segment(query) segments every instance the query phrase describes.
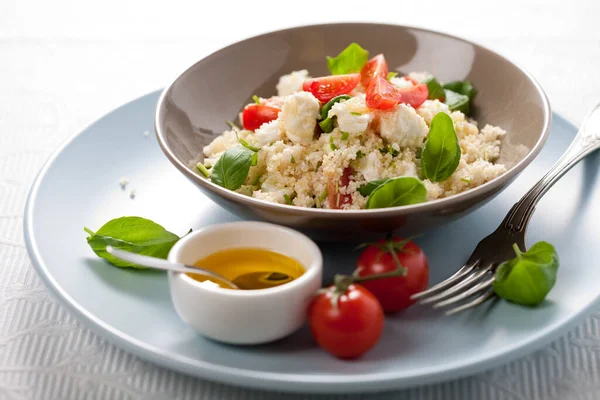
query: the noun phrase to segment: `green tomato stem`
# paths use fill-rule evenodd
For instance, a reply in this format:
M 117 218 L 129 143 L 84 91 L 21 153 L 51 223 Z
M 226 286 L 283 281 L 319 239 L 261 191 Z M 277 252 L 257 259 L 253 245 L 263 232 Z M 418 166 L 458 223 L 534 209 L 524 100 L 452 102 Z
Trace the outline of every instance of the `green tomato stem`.
M 95 232 L 90 229 L 86 227 L 84 227 L 84 231 L 90 235 L 90 236 L 94 236 L 95 234 Z
M 522 253 L 517 243 L 514 243 L 513 246 L 512 246 L 515 253 L 518 258 L 521 258 L 522 254 Z

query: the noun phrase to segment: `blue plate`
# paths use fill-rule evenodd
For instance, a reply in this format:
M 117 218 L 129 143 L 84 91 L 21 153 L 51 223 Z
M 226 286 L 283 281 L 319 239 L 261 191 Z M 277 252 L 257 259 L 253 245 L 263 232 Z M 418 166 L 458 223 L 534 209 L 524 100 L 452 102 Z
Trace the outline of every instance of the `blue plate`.
M 171 165 L 161 152 L 152 133 L 153 110 L 159 93 L 152 93 L 128 104 L 105 116 L 62 146 L 43 168 L 31 190 L 25 212 L 25 236 L 28 252 L 38 273 L 58 298 L 77 316 L 100 335 L 139 356 L 164 366 L 212 380 L 250 387 L 299 392 L 345 392 L 380 391 L 440 381 L 483 371 L 537 349 L 571 328 L 598 304 L 600 275 L 600 234 L 595 225 L 600 219 L 600 184 L 597 178 L 599 156 L 591 156 L 566 175 L 540 202 L 529 229 L 528 245 L 543 239 L 555 244 L 561 260 L 558 282 L 545 303 L 534 310 L 499 301 L 461 315 L 446 317 L 424 307 L 414 307 L 404 313 L 387 319 L 383 335 L 377 346 L 361 359 L 349 362 L 334 359 L 316 346 L 306 328 L 287 338 L 273 344 L 251 347 L 237 347 L 220 344 L 200 337 L 179 319 L 171 304 L 165 274 L 115 268 L 96 258 L 85 242 L 84 225 L 94 230 L 110 219 L 126 215 L 137 215 L 149 218 L 182 235 L 189 229 L 238 219 L 206 198 Z M 463 264 L 479 240 L 494 229 L 514 202 L 558 159 L 576 133 L 576 127 L 555 113 L 552 132 L 542 153 L 510 187 L 488 204 L 465 218 L 420 237 L 418 242 L 429 256 L 432 283 L 445 278 Z M 322 245 L 327 273 L 352 271 L 357 256 L 349 244 Z M 120 188 L 119 181 L 124 176 L 130 181 L 126 191 Z M 135 190 L 135 199 L 130 199 L 130 190 Z

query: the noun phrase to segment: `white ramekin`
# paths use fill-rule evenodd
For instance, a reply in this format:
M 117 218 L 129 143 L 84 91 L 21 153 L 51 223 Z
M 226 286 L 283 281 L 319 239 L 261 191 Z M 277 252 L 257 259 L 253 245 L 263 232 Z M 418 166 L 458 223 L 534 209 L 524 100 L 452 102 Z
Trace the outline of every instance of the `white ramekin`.
M 170 251 L 168 258 L 171 261 L 191 264 L 215 252 L 231 248 L 262 248 L 272 250 L 297 259 L 305 268 L 305 273 L 294 281 L 272 288 L 256 290 L 231 290 L 203 285 L 185 274 L 173 272 L 169 272 L 169 281 L 172 300 L 176 311 L 183 320 L 202 335 L 218 341 L 235 344 L 257 344 L 277 340 L 290 334 L 302 326 L 306 319 L 306 308 L 311 298 L 321 286 L 322 274 L 322 255 L 317 245 L 310 239 L 297 231 L 273 224 L 258 222 L 236 222 L 209 226 L 191 233 L 179 240 Z

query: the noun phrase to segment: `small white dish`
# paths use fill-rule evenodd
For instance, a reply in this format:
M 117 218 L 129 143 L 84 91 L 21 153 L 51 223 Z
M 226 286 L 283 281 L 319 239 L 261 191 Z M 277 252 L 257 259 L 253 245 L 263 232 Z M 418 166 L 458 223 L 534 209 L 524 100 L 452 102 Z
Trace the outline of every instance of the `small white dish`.
M 168 257 L 169 261 L 191 264 L 215 252 L 232 248 L 261 248 L 271 250 L 296 259 L 305 267 L 305 273 L 293 281 L 273 288 L 254 290 L 231 290 L 204 284 L 183 273 L 169 272 L 169 283 L 172 301 L 176 311 L 182 319 L 200 334 L 211 339 L 232 344 L 256 344 L 270 342 L 284 337 L 292 333 L 302 326 L 306 319 L 306 309 L 311 298 L 321 286 L 323 261 L 321 252 L 316 244 L 306 236 L 291 229 L 272 224 L 259 222 L 235 222 L 224 224 L 213 225 L 191 233 L 179 240 L 171 250 Z

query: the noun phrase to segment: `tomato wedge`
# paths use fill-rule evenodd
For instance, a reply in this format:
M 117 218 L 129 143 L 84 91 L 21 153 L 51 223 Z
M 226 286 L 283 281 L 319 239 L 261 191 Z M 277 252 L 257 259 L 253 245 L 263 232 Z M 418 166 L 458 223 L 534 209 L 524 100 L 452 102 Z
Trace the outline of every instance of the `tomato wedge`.
M 380 76 L 387 79 L 388 71 L 388 66 L 383 54 L 378 54 L 370 60 L 364 66 L 361 71 L 361 83 L 364 88 L 368 88 L 370 83 L 375 76 Z
M 256 104 L 252 104 L 245 107 L 243 111 L 242 118 L 242 122 L 245 129 L 253 131 L 258 128 L 265 123 L 269 122 L 273 120 L 277 119 L 278 115 L 281 110 L 278 108 L 264 105 Z
M 355 74 L 335 75 L 304 80 L 303 86 L 303 90 L 312 93 L 320 102 L 325 103 L 337 96 L 350 93 L 358 84 L 360 78 L 360 74 L 356 73 Z
M 428 98 L 428 90 L 426 84 L 420 84 L 410 87 L 402 89 L 398 88 L 381 76 L 375 76 L 366 91 L 366 104 L 369 108 L 380 109 L 389 109 L 400 103 L 408 104 L 415 108 L 421 105 Z
M 328 198 L 329 204 L 331 209 L 341 209 L 343 205 L 352 203 L 351 195 L 339 193 L 339 188 L 347 187 L 350 181 L 350 177 L 355 171 L 350 167 L 345 168 L 341 177 L 336 185 L 335 181 L 330 180 L 328 186 Z

